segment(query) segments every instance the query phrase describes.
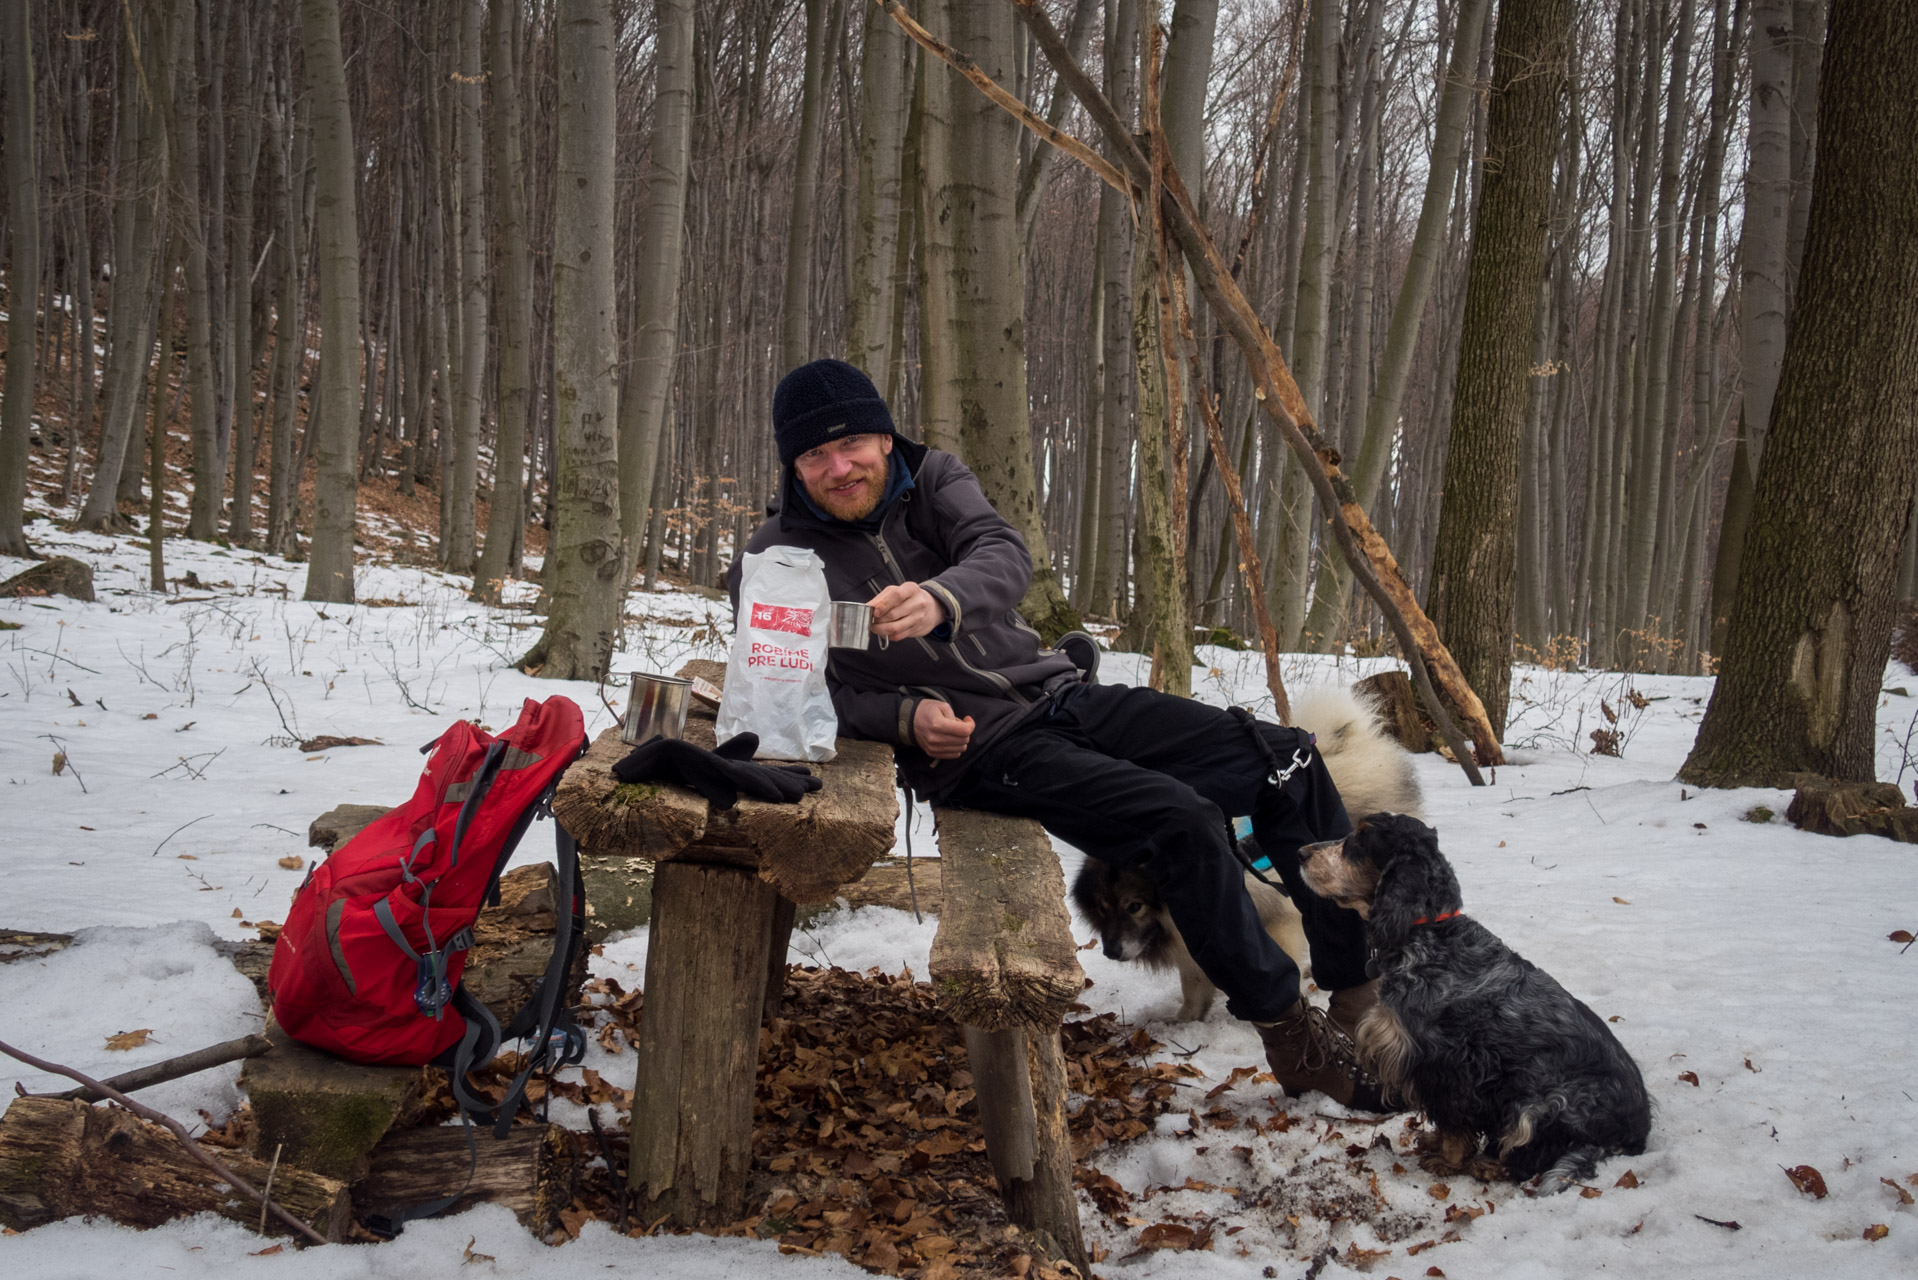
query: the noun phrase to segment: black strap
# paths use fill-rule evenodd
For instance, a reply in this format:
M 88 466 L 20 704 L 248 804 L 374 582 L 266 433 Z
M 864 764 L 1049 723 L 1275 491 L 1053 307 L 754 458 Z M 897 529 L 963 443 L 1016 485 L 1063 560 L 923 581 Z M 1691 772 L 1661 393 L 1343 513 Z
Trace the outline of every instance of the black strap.
M 562 1005 L 567 979 L 583 930 L 584 887 L 576 840 L 555 820 L 555 836 L 558 867 L 557 888 L 569 897 L 564 911 L 555 903 L 555 945 L 547 969 L 533 995 L 508 1024 L 504 1035 L 531 1039 L 524 1065 L 500 1105 L 495 1122 L 495 1136 L 503 1138 L 509 1130 L 532 1074 L 543 1068 L 550 1071 L 583 1061 L 586 1038 Z

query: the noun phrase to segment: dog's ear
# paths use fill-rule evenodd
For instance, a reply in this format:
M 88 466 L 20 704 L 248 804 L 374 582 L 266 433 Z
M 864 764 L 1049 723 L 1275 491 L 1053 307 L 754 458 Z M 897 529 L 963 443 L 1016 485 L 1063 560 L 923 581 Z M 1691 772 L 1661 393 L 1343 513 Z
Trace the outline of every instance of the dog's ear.
M 1435 831 L 1419 820 L 1403 815 L 1387 815 L 1383 821 L 1373 823 L 1377 844 L 1386 847 L 1373 856 L 1381 874 L 1373 898 L 1369 926 L 1378 940 L 1402 938 L 1415 927 L 1415 920 L 1459 907 L 1459 893 L 1456 878 L 1438 849 Z

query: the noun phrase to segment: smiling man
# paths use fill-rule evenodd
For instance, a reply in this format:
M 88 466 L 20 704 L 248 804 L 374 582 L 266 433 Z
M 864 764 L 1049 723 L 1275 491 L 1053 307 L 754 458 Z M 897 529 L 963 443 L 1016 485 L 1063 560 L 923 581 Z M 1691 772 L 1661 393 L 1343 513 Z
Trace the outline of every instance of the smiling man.
M 888 407 L 864 372 L 829 358 L 790 371 L 775 390 L 772 421 L 782 470 L 778 505 L 744 550 L 800 545 L 820 554 L 832 599 L 870 601 L 876 642 L 864 650 L 833 648 L 826 674 L 842 734 L 894 743 L 900 773 L 919 797 L 1030 817 L 1095 858 L 1151 875 L 1200 968 L 1226 996 L 1231 1013 L 1256 1023 L 1275 1076 L 1293 1094 L 1319 1089 L 1342 1103 L 1378 1110 L 1383 1104 L 1376 1081 L 1359 1068 L 1349 1030 L 1371 1001 L 1362 922 L 1309 893 L 1297 876 L 1297 848 L 1351 831 L 1339 797 L 1307 734 L 1275 724 L 1250 728 L 1223 710 L 1148 689 L 1091 683 L 1098 648 L 1083 634 L 1050 649 L 1016 611 L 1031 579 L 1031 558 L 1019 534 L 991 507 L 974 475 L 958 458 L 899 436 Z M 1330 1017 L 1301 998 L 1299 970 L 1261 927 L 1229 842 L 1225 814 L 1252 814 L 1255 835 L 1300 905 L 1318 984 L 1335 994 Z M 727 578 L 737 612 L 741 566 L 736 560 Z

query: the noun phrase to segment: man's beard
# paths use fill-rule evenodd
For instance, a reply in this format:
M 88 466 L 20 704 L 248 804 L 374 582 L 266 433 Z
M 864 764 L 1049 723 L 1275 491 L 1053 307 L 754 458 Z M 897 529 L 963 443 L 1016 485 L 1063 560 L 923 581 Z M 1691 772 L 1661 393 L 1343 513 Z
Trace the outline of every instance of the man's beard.
M 845 521 L 856 521 L 866 518 L 877 508 L 885 492 L 886 468 L 882 467 L 863 477 L 864 485 L 856 494 L 844 497 L 836 497 L 828 493 L 810 494 L 814 502 L 834 518 Z

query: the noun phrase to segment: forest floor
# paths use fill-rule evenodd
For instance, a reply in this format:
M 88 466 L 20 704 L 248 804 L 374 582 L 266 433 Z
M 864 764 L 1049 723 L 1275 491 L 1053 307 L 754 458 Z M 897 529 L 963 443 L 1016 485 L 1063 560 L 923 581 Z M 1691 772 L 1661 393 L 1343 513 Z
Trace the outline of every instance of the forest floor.
M 1176 978 L 1080 952 L 1090 979 L 1080 1056 L 1126 1074 L 1143 1106 L 1084 1145 L 1082 1210 L 1101 1276 L 1641 1276 L 1918 1274 L 1918 1124 L 1910 996 L 1917 956 L 1892 935 L 1918 928 L 1918 854 L 1882 839 L 1809 836 L 1783 822 L 1788 792 L 1695 792 L 1673 781 L 1710 693 L 1710 679 L 1523 668 L 1515 676 L 1510 762 L 1481 790 L 1436 755 L 1417 759 L 1428 813 L 1463 882 L 1467 910 L 1604 1015 L 1643 1068 L 1658 1108 L 1647 1152 L 1606 1162 L 1583 1193 L 1535 1199 L 1516 1187 L 1425 1176 L 1410 1156 L 1411 1122 L 1353 1115 L 1315 1095 L 1290 1100 L 1264 1075 L 1256 1036 L 1217 1010 L 1205 1022 L 1175 1023 Z M 420 766 L 416 748 L 462 716 L 499 725 L 523 698 L 568 693 L 596 732 L 612 721 L 595 687 L 529 679 L 511 665 L 536 635 L 531 583 L 516 583 L 503 609 L 470 604 L 467 581 L 369 548 L 354 607 L 301 603 L 303 567 L 234 547 L 170 542 L 168 593 L 148 591 L 144 540 L 65 532 L 43 518 L 28 530 L 36 547 L 92 563 L 100 600 L 0 599 L 0 776 L 7 790 L 0 927 L 76 933 L 74 945 L 45 959 L 0 965 L 0 1039 L 103 1075 L 258 1029 L 254 990 L 214 948 L 282 916 L 306 866 L 305 824 L 338 802 L 397 804 Z M 872 1192 L 855 1178 L 806 1183 L 797 1174 L 754 1208 L 759 1227 L 735 1237 L 619 1235 L 604 1220 L 574 1220 L 566 1244 L 540 1244 L 497 1207 L 411 1225 L 396 1242 L 257 1255 L 267 1243 L 234 1223 L 203 1217 L 144 1232 L 74 1219 L 0 1239 L 0 1271 L 44 1279 L 167 1270 L 314 1277 L 644 1273 L 665 1277 L 852 1276 L 895 1243 L 806 1225 Z M 925 975 L 934 922 L 882 907 L 839 907 L 795 934 L 793 950 L 817 1022 L 911 1017 L 920 987 L 871 975 Z M 552 1103 L 553 1119 L 584 1129 L 589 1104 L 616 1123 L 632 1068 L 620 1034 L 619 994 L 640 988 L 649 936 L 643 929 L 607 941 L 593 962 L 601 1033 Z M 897 1241 L 895 1271 L 928 1276 L 990 1274 L 1016 1257 L 993 1229 L 983 1176 L 961 1157 L 917 1191 L 961 1210 Z M 689 657 L 724 657 L 731 621 L 709 594 L 674 589 L 629 596 L 621 666 L 671 671 Z M 1918 678 L 1894 665 L 1880 707 L 1880 777 L 1912 786 Z M 231 1067 L 152 1089 L 142 1096 L 173 1115 L 224 1121 L 244 1100 Z M 1258 655 L 1204 648 L 1194 684 L 1204 700 L 1268 707 Z M 1380 662 L 1291 657 L 1290 686 L 1356 679 Z M 1590 754 L 1603 703 L 1620 714 L 1621 757 Z M 303 752 L 296 743 L 324 734 L 376 738 L 378 745 Z M 902 813 L 920 855 L 937 846 L 928 811 Z M 1109 654 L 1102 678 L 1139 681 L 1143 658 Z M 1828 1195 L 1803 1194 L 1785 1172 L 1807 1164 L 1821 1172 Z M 948 1076 L 950 1116 L 968 1119 L 962 1079 Z M 108 1038 L 142 1029 L 146 1043 L 116 1052 Z M 13 1069 L 28 1090 L 56 1082 Z M 1058 847 L 1068 877 L 1083 855 Z

